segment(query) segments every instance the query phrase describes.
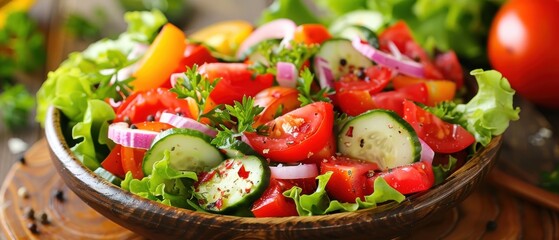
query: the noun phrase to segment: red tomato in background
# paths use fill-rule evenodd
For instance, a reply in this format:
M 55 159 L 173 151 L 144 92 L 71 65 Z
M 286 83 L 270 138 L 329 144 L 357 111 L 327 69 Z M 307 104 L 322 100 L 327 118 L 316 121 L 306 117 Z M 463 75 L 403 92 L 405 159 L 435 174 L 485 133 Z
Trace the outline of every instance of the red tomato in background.
M 501 7 L 494 19 L 490 31 L 488 41 L 488 55 L 491 65 L 508 79 L 512 86 L 520 95 L 533 102 L 546 107 L 559 108 L 559 95 L 557 91 L 559 87 L 559 49 L 556 42 L 559 37 L 559 1 L 555 0 L 510 0 Z
M 251 146 L 265 157 L 277 162 L 281 162 L 285 163 L 301 161 L 321 151 L 329 142 L 333 133 L 333 121 L 334 116 L 333 107 L 330 103 L 322 102 L 315 102 L 287 113 L 265 124 L 267 127 L 267 133 L 263 135 L 255 133 L 244 133 Z
M 367 178 L 366 182 L 367 192 L 374 192 L 374 182 L 376 178 L 381 177 L 394 189 L 403 194 L 409 194 L 427 190 L 433 186 L 435 181 L 434 175 L 431 164 L 424 162 L 417 162 L 410 165 L 402 166 L 382 172 L 376 174 Z
M 436 116 L 418 106 L 414 103 L 410 101 L 404 101 L 404 114 L 403 118 L 411 125 L 417 133 L 418 137 L 424 141 L 437 153 L 454 153 L 462 150 L 469 146 L 475 142 L 474 136 L 458 124 L 453 124 L 445 122 Z
M 206 76 L 211 81 L 220 78 L 222 78 L 210 94 L 210 98 L 217 104 L 226 104 L 233 105 L 234 101 L 241 101 L 244 95 L 253 97 L 261 91 L 272 86 L 274 82 L 274 76 L 271 74 L 258 75 L 253 78 L 253 72 L 248 69 L 248 65 L 243 63 L 209 63 L 203 65 L 198 69 L 199 73 Z
M 330 171 L 333 172 L 331 177 L 326 186 L 326 189 L 330 197 L 331 197 L 342 202 L 355 202 L 356 198 L 360 198 L 363 200 L 365 196 L 372 193 L 372 189 L 366 187 L 366 182 L 367 176 L 380 169 L 376 163 L 368 162 L 341 156 L 337 156 L 323 160 L 320 164 L 320 175 Z
M 115 122 L 119 122 L 127 120 L 131 123 L 135 123 L 147 121 L 148 116 L 153 116 L 155 121 L 158 120 L 162 112 L 179 113 L 183 114 L 185 116 L 190 116 L 189 102 L 184 99 L 178 99 L 176 94 L 171 92 L 165 88 L 158 88 L 144 91 L 138 91 L 126 98 L 122 104 L 117 108 Z

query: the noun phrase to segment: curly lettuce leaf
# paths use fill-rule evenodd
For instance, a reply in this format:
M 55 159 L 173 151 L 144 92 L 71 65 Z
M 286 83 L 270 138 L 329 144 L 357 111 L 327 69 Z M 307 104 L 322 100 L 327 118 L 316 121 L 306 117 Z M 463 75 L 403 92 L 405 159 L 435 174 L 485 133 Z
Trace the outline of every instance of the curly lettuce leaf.
M 514 121 L 519 119 L 519 108 L 513 106 L 513 96 L 515 92 L 511 87 L 507 79 L 502 76 L 498 71 L 492 70 L 485 71 L 481 69 L 477 69 L 470 72 L 476 78 L 479 88 L 477 94 L 466 104 L 443 103 L 429 110 L 442 119 L 459 124 L 473 134 L 477 142 L 485 146 L 491 141 L 492 136 L 501 135 L 508 127 L 510 121 Z
M 115 118 L 115 114 L 110 105 L 103 101 L 95 99 L 87 100 L 87 107 L 82 121 L 76 124 L 72 130 L 72 137 L 81 142 L 79 142 L 71 148 L 79 160 L 81 160 L 84 165 L 93 170 L 100 166 L 100 161 L 97 159 L 103 159 L 108 153 L 108 148 L 106 144 L 108 141 L 107 133 L 108 131 L 109 121 Z
M 443 164 L 437 165 L 432 167 L 435 179 L 435 185 L 437 185 L 443 182 L 455 169 L 457 165 L 457 159 L 449 154 L 448 159 L 449 157 L 448 162 L 447 164 Z
M 159 11 L 155 10 L 151 12 L 132 12 L 125 15 L 129 28 L 115 40 L 109 39 L 103 39 L 90 45 L 85 51 L 70 54 L 69 58 L 63 62 L 57 70 L 49 73 L 46 80 L 37 93 L 37 121 L 43 124 L 48 106 L 53 105 L 61 110 L 63 114 L 69 118 L 71 126 L 82 120 L 87 104 L 87 99 L 101 99 L 117 97 L 117 92 L 107 90 L 109 79 L 116 74 L 116 70 L 121 69 L 131 64 L 134 60 L 124 61 L 137 43 L 148 43 L 166 21 Z M 108 74 L 101 71 L 114 68 L 115 70 Z
M 133 178 L 131 172 L 127 173 L 125 178 L 120 185 L 123 189 L 139 196 L 171 206 L 198 210 L 195 203 L 190 199 L 193 199 L 193 189 L 191 184 L 197 180 L 197 176 L 195 172 L 187 171 L 180 171 L 176 170 L 170 166 L 170 153 L 167 149 L 164 153 L 163 159 L 154 163 L 152 173 L 151 175 L 147 176 L 140 180 Z
M 326 186 L 333 172 L 328 172 L 324 174 L 317 176 L 318 186 L 315 192 L 309 195 L 301 195 L 302 189 L 296 186 L 283 193 L 286 197 L 293 199 L 296 205 L 297 211 L 300 216 L 305 216 L 322 215 L 335 212 L 350 212 L 360 209 L 376 207 L 377 204 L 392 201 L 401 203 L 406 197 L 394 189 L 382 178 L 375 178 L 374 187 L 375 191 L 371 195 L 365 196 L 365 202 L 358 198 L 356 199 L 356 203 L 343 203 L 336 200 L 330 200 L 325 189 Z

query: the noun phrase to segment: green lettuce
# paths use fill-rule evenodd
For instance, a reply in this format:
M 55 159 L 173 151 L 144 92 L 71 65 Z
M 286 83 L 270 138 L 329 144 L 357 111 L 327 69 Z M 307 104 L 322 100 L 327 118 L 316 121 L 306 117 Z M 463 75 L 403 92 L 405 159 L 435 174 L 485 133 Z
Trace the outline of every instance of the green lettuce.
M 485 71 L 481 69 L 477 69 L 470 72 L 476 78 L 479 88 L 477 93 L 467 104 L 458 104 L 450 102 L 443 103 L 429 110 L 444 120 L 459 124 L 464 127 L 475 136 L 476 141 L 485 147 L 490 142 L 492 137 L 503 133 L 508 127 L 510 121 L 518 120 L 520 109 L 513 106 L 513 96 L 515 92 L 511 87 L 507 79 L 502 76 L 498 71 L 492 70 Z
M 110 98 L 117 99 L 121 97 L 116 89 L 126 90 L 131 79 L 116 79 L 118 71 L 133 63 L 137 60 L 126 58 L 136 43 L 148 43 L 166 21 L 159 11 L 150 12 L 135 12 L 127 13 L 125 17 L 129 25 L 128 30 L 120 35 L 116 40 L 104 39 L 92 44 L 85 51 L 71 53 L 68 58 L 54 71 L 49 73 L 46 80 L 37 93 L 37 113 L 36 120 L 43 125 L 48 106 L 53 106 L 60 110 L 68 119 L 68 125 L 63 127 L 72 129 L 74 141 L 78 144 L 71 147 L 75 154 L 89 167 L 94 170 L 108 153 L 106 145 L 108 141 L 106 134 L 106 128 L 107 122 L 115 117 L 112 109 L 104 100 Z
M 83 121 L 77 123 L 72 130 L 72 137 L 80 142 L 73 146 L 71 149 L 84 165 L 91 169 L 97 169 L 100 165 L 100 161 L 97 159 L 103 159 L 109 152 L 107 145 L 108 136 L 107 136 L 109 121 L 115 118 L 115 114 L 110 105 L 101 100 L 92 99 L 87 101 L 87 106 Z
M 176 170 L 170 166 L 170 153 L 167 149 L 164 153 L 163 159 L 154 163 L 152 170 L 152 174 L 140 180 L 133 178 L 131 172 L 128 172 L 120 185 L 123 189 L 139 196 L 171 206 L 199 210 L 199 209 L 193 200 L 193 189 L 192 185 L 197 179 L 196 173 L 191 171 L 180 171 Z
M 491 21 L 503 0 L 386 0 L 350 0 L 346 1 L 334 0 L 313 0 L 314 5 L 309 8 L 318 11 L 310 12 L 301 0 L 275 0 L 263 13 L 260 19 L 260 23 L 264 23 L 280 17 L 295 17 L 297 24 L 315 22 L 330 23 L 339 17 L 357 10 L 367 10 L 380 13 L 383 17 L 383 25 L 389 24 L 398 20 L 404 20 L 412 29 L 415 39 L 426 49 L 430 51 L 436 48 L 445 51 L 453 49 L 462 58 L 472 65 L 487 64 L 486 53 L 486 41 Z
M 284 191 L 284 196 L 293 199 L 296 205 L 297 211 L 300 216 L 305 216 L 322 215 L 335 212 L 350 212 L 360 209 L 376 207 L 377 204 L 392 201 L 401 203 L 406 197 L 394 189 L 382 178 L 376 178 L 374 182 L 374 191 L 371 195 L 365 196 L 364 201 L 358 198 L 356 199 L 356 203 L 343 203 L 336 200 L 330 200 L 325 189 L 326 186 L 333 172 L 325 172 L 327 173 L 317 176 L 318 186 L 315 192 L 309 195 L 301 194 L 302 189 L 296 186 L 285 192 Z

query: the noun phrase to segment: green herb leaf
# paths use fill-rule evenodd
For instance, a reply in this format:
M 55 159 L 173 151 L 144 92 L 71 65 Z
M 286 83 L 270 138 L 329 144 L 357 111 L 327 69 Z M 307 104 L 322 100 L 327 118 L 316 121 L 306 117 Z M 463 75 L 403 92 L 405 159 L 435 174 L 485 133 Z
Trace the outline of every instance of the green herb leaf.
M 314 75 L 310 71 L 308 68 L 305 68 L 298 79 L 298 84 L 297 89 L 299 92 L 298 100 L 301 102 L 301 106 L 304 106 L 314 102 L 332 102 L 327 96 L 333 94 L 333 90 L 329 88 L 325 88 L 321 89 L 317 92 L 312 92 L 311 87 L 314 79 Z
M 262 112 L 264 108 L 259 106 L 254 106 L 254 99 L 251 97 L 243 96 L 242 102 L 235 101 L 233 106 L 229 105 L 225 105 L 225 112 L 227 112 L 223 119 L 236 125 L 236 129 L 230 129 L 225 126 L 226 125 L 220 124 L 221 130 L 218 131 L 216 138 L 212 140 L 212 144 L 213 144 L 221 148 L 229 148 L 236 141 L 241 137 L 243 133 L 248 132 L 256 132 L 260 130 L 252 126 L 254 123 L 254 119 Z
M 13 73 L 17 71 L 31 72 L 38 70 L 43 67 L 46 60 L 46 55 L 44 43 L 44 37 L 37 26 L 36 22 L 25 12 L 11 12 L 7 17 L 5 26 L 0 31 L 0 55 L 0 61 L 2 64 L 0 74 L 0 79 L 5 80 L 12 77 Z
M 278 62 L 288 62 L 294 64 L 296 69 L 300 69 L 306 61 L 317 53 L 319 45 L 313 44 L 297 43 L 293 41 L 290 43 L 291 47 L 287 49 L 285 46 L 279 45 L 279 47 L 275 41 L 263 41 L 256 46 L 256 50 L 262 58 L 256 59 L 250 59 L 254 62 L 249 68 L 260 74 L 270 73 L 275 75 L 277 71 L 276 67 Z
M 299 216 L 305 216 L 322 215 L 335 212 L 350 212 L 360 209 L 376 207 L 378 203 L 383 203 L 392 201 L 401 203 L 406 197 L 394 189 L 382 178 L 375 178 L 374 187 L 375 191 L 371 195 L 365 196 L 365 202 L 358 198 L 356 199 L 356 203 L 343 203 L 336 200 L 330 200 L 325 189 L 328 182 L 332 174 L 330 171 L 324 174 L 317 176 L 318 186 L 314 193 L 308 195 L 302 194 L 301 195 L 302 189 L 296 186 L 284 192 L 283 195 L 294 200 Z
M 179 78 L 176 84 L 171 90 L 171 92 L 177 93 L 179 98 L 192 98 L 196 102 L 198 109 L 198 122 L 202 117 L 209 116 L 217 116 L 213 114 L 216 112 L 205 115 L 204 112 L 207 108 L 209 96 L 212 91 L 220 80 L 221 79 L 215 79 L 211 81 L 202 75 L 198 73 L 198 66 L 194 65 L 185 72 L 184 78 Z
M 20 128 L 26 126 L 28 122 L 28 118 L 29 114 L 34 106 L 35 102 L 34 97 L 30 95 L 26 88 L 21 84 L 18 84 L 13 86 L 9 85 L 4 86 L 4 90 L 0 96 L 0 109 L 2 109 L 2 118 L 5 125 L 10 129 L 15 129 Z
M 445 165 L 441 164 L 436 166 L 433 166 L 433 172 L 435 176 L 435 185 L 442 183 L 455 169 L 456 167 L 457 159 L 450 155 L 449 154 L 449 159 L 447 164 Z

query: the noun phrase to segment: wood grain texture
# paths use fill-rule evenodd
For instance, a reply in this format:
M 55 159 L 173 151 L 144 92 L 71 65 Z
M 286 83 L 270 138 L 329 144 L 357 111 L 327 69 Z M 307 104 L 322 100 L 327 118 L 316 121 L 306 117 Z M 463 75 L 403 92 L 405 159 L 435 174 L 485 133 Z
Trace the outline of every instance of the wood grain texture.
M 12 168 L 0 191 L 0 239 L 62 239 L 144 239 L 139 235 L 134 233 L 109 221 L 91 208 L 69 190 L 58 175 L 50 161 L 45 140 L 41 140 L 34 145 L 26 155 L 29 160 L 29 165 L 16 164 Z M 423 225 L 417 225 L 400 234 L 396 239 L 400 240 L 427 239 L 559 239 L 559 216 L 557 212 L 517 197 L 499 187 L 483 182 L 481 186 L 457 206 L 436 214 Z M 27 229 L 27 225 L 32 221 L 25 217 L 26 208 L 31 206 L 36 209 L 36 217 L 42 211 L 46 211 L 51 218 L 51 225 L 44 225 L 36 220 L 40 234 L 33 234 Z M 17 189 L 22 186 L 31 187 L 29 199 L 21 199 L 17 194 Z M 61 203 L 54 199 L 52 193 L 61 188 L 66 195 L 65 202 Z M 373 232 L 378 230 L 371 228 L 367 232 Z M 347 237 L 353 239 L 352 234 Z
M 26 154 L 27 165 L 15 164 L 4 182 L 0 192 L 0 228 L 7 239 L 108 239 L 141 239 L 141 237 L 110 221 L 89 207 L 67 188 L 53 168 L 47 148 L 46 141 L 43 139 L 35 144 Z M 42 213 L 47 213 L 49 224 L 42 223 L 41 218 Z M 57 191 L 63 191 L 64 200 L 60 201 L 55 196 Z M 28 197 L 24 197 L 17 192 L 22 188 L 27 189 Z M 29 224 L 36 224 L 38 233 L 33 233 L 29 228 Z M 33 209 L 34 220 L 28 216 L 29 209 Z
M 52 107 L 47 117 L 45 129 L 47 139 L 55 167 L 68 186 L 72 190 L 90 206 L 108 218 L 137 233 L 149 237 L 221 239 L 225 238 L 252 239 L 293 239 L 326 237 L 331 238 L 389 238 L 408 233 L 415 227 L 427 223 L 432 217 L 457 205 L 473 191 L 482 181 L 491 168 L 501 143 L 501 137 L 496 137 L 490 144 L 450 177 L 445 183 L 421 194 L 413 195 L 400 204 L 386 204 L 377 208 L 348 213 L 341 213 L 324 216 L 302 217 L 270 218 L 259 219 L 217 215 L 190 211 L 171 207 L 141 198 L 117 187 L 98 177 L 80 163 L 72 154 L 65 142 L 60 125 L 60 112 Z

